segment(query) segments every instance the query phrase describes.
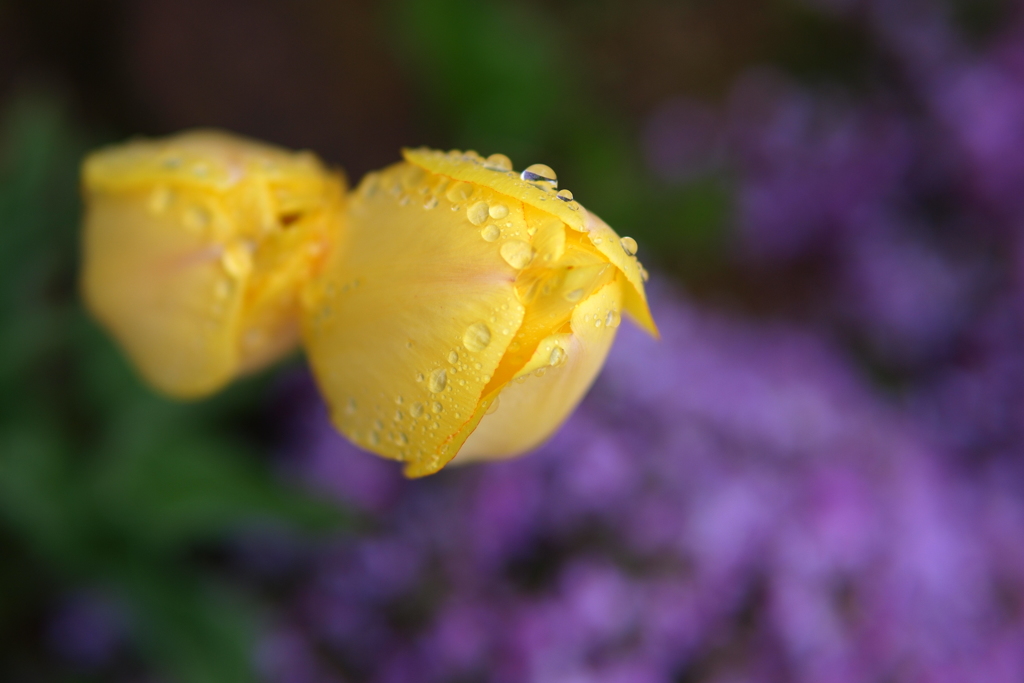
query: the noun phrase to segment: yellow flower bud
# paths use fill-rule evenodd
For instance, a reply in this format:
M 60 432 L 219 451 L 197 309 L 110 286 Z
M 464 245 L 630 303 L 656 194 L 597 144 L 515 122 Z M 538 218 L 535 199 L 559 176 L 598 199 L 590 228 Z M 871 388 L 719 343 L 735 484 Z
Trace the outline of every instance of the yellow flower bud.
M 407 476 L 433 474 L 458 455 L 458 461 L 515 455 L 531 448 L 547 438 L 576 406 L 600 370 L 624 312 L 656 335 L 643 290 L 643 270 L 635 258 L 636 242 L 620 236 L 558 187 L 552 170 L 540 164 L 515 174 L 507 157 L 418 150 L 405 151 L 406 161 L 367 176 L 349 198 L 345 235 L 304 297 L 303 335 L 313 370 L 339 430 L 362 447 L 404 463 Z
M 340 236 L 345 194 L 342 176 L 328 171 L 312 153 L 294 153 L 221 132 L 195 131 L 160 140 L 139 140 L 97 151 L 87 158 L 82 171 L 85 206 L 83 288 L 87 305 L 124 348 L 141 374 L 159 390 L 179 398 L 201 397 L 219 389 L 237 375 L 261 368 L 293 349 L 299 338 L 299 293 Z

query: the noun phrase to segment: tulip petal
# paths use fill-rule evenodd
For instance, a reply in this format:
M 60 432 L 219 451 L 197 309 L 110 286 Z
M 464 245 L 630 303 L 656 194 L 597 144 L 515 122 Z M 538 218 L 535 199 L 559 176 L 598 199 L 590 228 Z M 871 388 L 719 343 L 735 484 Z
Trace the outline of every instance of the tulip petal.
M 596 248 L 602 254 L 623 273 L 629 285 L 624 292 L 624 304 L 626 312 L 645 330 L 655 337 L 660 336 L 649 309 L 643 284 L 642 268 L 635 255 L 627 253 L 622 245 L 622 240 L 617 233 L 594 213 L 585 210 L 584 223 L 590 241 Z
M 424 148 L 402 150 L 406 159 L 427 170 L 461 181 L 484 186 L 512 197 L 530 207 L 554 216 L 573 230 L 587 233 L 594 246 L 624 274 L 629 285 L 625 293 L 625 310 L 642 328 L 657 337 L 658 331 L 648 308 L 643 283 L 642 268 L 635 255 L 626 253 L 621 244 L 621 237 L 597 216 L 585 210 L 575 201 L 561 201 L 553 194 L 552 189 L 523 179 L 521 175 L 511 170 L 510 164 L 494 165 L 474 152 L 460 152 L 456 150 L 447 153 Z
M 522 179 L 520 174 L 506 168 L 489 165 L 486 160 L 471 152 L 463 153 L 455 151 L 447 153 L 426 148 L 402 150 L 406 160 L 432 172 L 461 181 L 483 186 L 516 199 L 528 205 L 554 215 L 571 228 L 578 231 L 584 231 L 584 220 L 578 204 L 560 201 L 547 189 Z
M 125 348 L 140 373 L 159 390 L 178 398 L 194 398 L 213 392 L 240 373 L 258 369 L 293 349 L 298 339 L 298 292 L 341 227 L 342 180 L 329 172 L 309 153 L 296 154 L 220 132 L 198 131 L 156 141 L 140 140 L 91 154 L 83 166 L 83 188 L 87 207 L 84 234 L 83 290 L 88 306 Z
M 532 358 L 520 371 L 516 380 L 506 385 L 497 396 L 497 409 L 489 402 L 476 429 L 465 442 L 454 463 L 463 463 L 479 460 L 514 456 L 534 448 L 549 437 L 574 409 L 590 387 L 601 368 L 617 332 L 625 287 L 622 276 L 618 276 L 576 307 L 572 314 L 571 333 L 550 335 L 539 344 Z
M 485 389 L 523 320 L 524 310 L 514 291 L 519 262 L 508 254 L 505 245 L 528 240 L 522 206 L 486 187 L 458 183 L 405 162 L 366 177 L 351 197 L 346 237 L 305 296 L 308 306 L 303 325 L 306 346 L 315 375 L 339 430 L 358 445 L 383 456 L 405 461 L 408 476 L 420 476 L 437 471 L 452 458 L 475 425 Z M 502 206 L 495 220 L 487 210 Z M 493 226 L 501 235 L 501 241 L 488 229 Z

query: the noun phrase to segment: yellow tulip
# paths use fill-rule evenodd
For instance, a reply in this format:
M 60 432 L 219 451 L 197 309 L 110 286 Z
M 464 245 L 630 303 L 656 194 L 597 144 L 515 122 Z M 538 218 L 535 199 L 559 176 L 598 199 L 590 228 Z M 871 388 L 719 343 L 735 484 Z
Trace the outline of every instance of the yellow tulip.
M 405 161 L 366 177 L 348 199 L 345 234 L 304 296 L 303 336 L 314 374 L 327 401 L 336 427 L 355 443 L 382 456 L 404 461 L 406 475 L 416 477 L 436 472 L 456 457 L 458 462 L 518 454 L 544 441 L 577 405 L 602 366 L 624 312 L 656 335 L 643 290 L 644 271 L 635 257 L 636 241 L 622 237 L 576 202 L 568 191 L 557 192 L 554 171 L 540 164 L 515 174 L 507 157 L 419 150 L 405 151 Z
M 345 191 L 342 176 L 328 171 L 311 153 L 294 153 L 221 132 L 195 131 L 160 140 L 140 140 L 101 150 L 87 157 L 82 171 L 85 206 L 83 288 L 87 305 L 126 350 L 139 372 L 156 388 L 178 398 L 195 398 L 214 392 L 236 376 L 263 367 L 294 348 L 299 338 L 299 293 L 338 238 L 342 225 Z

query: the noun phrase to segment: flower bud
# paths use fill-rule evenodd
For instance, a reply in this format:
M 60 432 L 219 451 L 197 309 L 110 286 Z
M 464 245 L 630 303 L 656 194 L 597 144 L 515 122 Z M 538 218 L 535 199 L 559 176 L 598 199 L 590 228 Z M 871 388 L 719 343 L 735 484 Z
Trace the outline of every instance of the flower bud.
M 531 449 L 550 435 L 576 406 L 600 370 L 624 312 L 656 335 L 643 290 L 643 269 L 635 258 L 636 242 L 620 236 L 558 187 L 553 170 L 539 164 L 515 174 L 507 157 L 418 150 L 406 150 L 405 161 L 367 176 L 349 198 L 345 235 L 305 295 L 303 332 L 310 361 L 337 428 L 359 445 L 378 454 L 404 462 L 407 476 L 423 476 L 437 471 L 450 461 L 509 456 Z
M 178 398 L 195 398 L 214 392 L 238 375 L 260 369 L 293 349 L 298 341 L 299 293 L 337 239 L 343 223 L 344 181 L 308 152 L 294 153 L 221 132 L 196 131 L 158 140 L 137 140 L 90 154 L 83 165 L 83 191 L 85 203 L 83 286 L 87 306 L 122 345 L 143 377 L 160 391 Z

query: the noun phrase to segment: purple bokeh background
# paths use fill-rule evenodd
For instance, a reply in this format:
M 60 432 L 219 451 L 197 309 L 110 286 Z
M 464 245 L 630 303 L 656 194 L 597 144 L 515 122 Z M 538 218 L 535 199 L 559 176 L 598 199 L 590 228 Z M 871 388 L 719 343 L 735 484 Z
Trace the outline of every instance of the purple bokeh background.
M 355 450 L 334 433 L 308 377 L 293 377 L 279 394 L 288 409 L 284 472 L 365 515 L 362 532 L 306 550 L 285 610 L 260 649 L 259 662 L 267 679 L 281 683 L 447 681 L 566 683 L 743 682 L 1006 682 L 1024 680 L 1024 173 L 1024 23 L 1016 10 L 981 45 L 962 36 L 940 3 L 905 0 L 814 2 L 820 11 L 863 32 L 889 76 L 870 89 L 807 86 L 769 67 L 748 70 L 720 103 L 674 97 L 652 112 L 641 138 L 651 173 L 663 183 L 683 185 L 710 176 L 729 177 L 735 192 L 735 228 L 729 259 L 768 278 L 787 278 L 804 263 L 817 263 L 806 300 L 783 315 L 752 317 L 699 304 L 653 277 L 652 306 L 664 338 L 658 343 L 625 325 L 605 371 L 583 405 L 550 443 L 520 460 L 446 471 L 423 481 L 403 481 L 396 466 Z

